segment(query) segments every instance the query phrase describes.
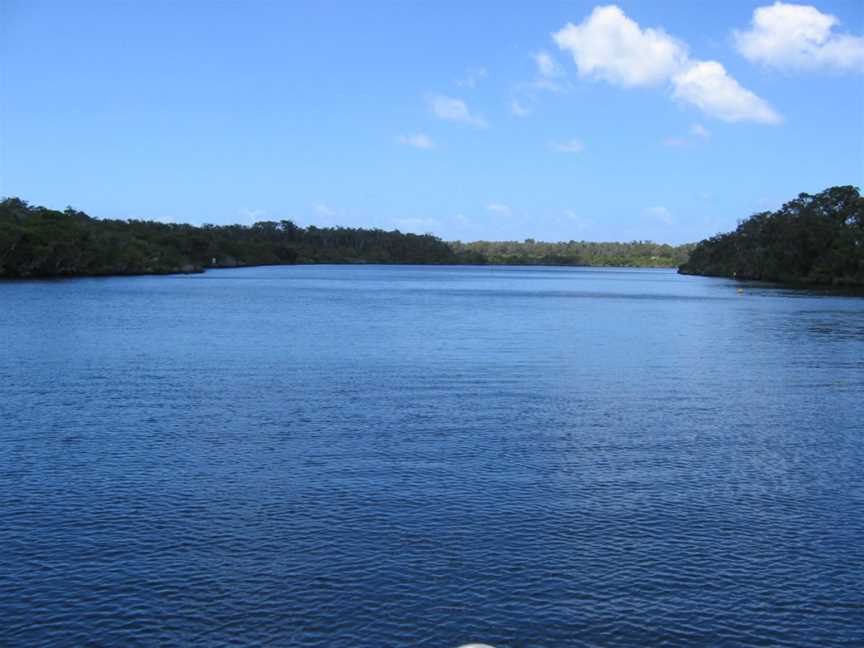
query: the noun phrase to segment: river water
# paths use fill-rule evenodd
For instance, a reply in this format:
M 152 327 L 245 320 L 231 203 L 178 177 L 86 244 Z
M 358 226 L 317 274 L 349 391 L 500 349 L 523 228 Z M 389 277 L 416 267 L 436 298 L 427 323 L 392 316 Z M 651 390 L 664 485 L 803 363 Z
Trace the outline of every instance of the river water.
M 0 283 L 0 646 L 422 646 L 450 648 L 473 640 L 504 647 L 604 646 L 861 646 L 864 634 L 864 300 L 650 270 L 567 268 L 298 266 L 213 270 L 201 275 Z

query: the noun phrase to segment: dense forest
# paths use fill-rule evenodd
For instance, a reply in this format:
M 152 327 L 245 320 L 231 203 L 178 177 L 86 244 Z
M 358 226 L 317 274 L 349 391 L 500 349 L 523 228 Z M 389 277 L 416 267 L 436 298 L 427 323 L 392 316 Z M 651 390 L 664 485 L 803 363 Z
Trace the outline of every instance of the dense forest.
M 455 263 L 455 253 L 446 243 L 432 236 L 347 228 L 302 228 L 289 221 L 260 222 L 251 226 L 231 225 L 227 226 L 175 224 L 148 221 L 96 219 L 69 207 L 63 212 L 29 205 L 20 199 L 12 198 L 0 202 L 0 277 L 32 277 L 196 272 L 208 267 L 306 263 Z
M 467 262 L 486 263 L 508 265 L 548 265 L 642 267 L 677 267 L 686 261 L 692 245 L 673 246 L 651 242 L 611 243 L 576 241 L 549 243 L 527 239 L 521 242 L 515 241 L 496 242 L 482 241 L 467 243 L 450 243 L 457 254 Z
M 803 193 L 774 212 L 758 213 L 741 222 L 735 231 L 704 240 L 695 246 L 688 261 L 679 268 L 680 273 L 794 283 L 845 286 L 864 286 L 864 200 L 856 187 L 839 185 L 814 195 Z
M 688 246 L 673 247 L 645 242 L 623 243 L 570 243 L 506 242 L 447 243 L 432 235 L 419 235 L 373 229 L 299 227 L 289 220 L 260 222 L 250 226 L 234 225 L 229 226 L 174 224 L 148 221 L 97 219 L 71 208 L 61 211 L 30 205 L 17 197 L 0 201 L 0 277 L 12 278 L 201 272 L 204 268 L 278 264 L 323 263 L 585 265 L 675 267 L 686 259 Z

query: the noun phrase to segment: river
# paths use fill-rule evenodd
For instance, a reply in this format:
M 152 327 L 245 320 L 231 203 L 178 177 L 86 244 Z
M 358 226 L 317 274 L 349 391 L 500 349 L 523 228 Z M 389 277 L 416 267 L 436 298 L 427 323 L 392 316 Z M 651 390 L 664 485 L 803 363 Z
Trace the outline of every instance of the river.
M 345 647 L 412 646 L 447 648 L 474 641 L 505 647 L 768 646 L 864 646 L 864 299 L 638 269 L 376 266 L 286 266 L 207 271 L 204 275 L 0 282 L 0 645 L 18 646 L 249 645 Z

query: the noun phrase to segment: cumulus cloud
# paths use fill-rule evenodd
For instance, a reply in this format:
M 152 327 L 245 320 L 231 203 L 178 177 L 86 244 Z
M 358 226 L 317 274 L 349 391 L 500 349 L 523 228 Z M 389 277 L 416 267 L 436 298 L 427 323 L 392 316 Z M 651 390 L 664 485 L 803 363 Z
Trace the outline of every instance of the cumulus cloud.
M 525 117 L 531 114 L 531 108 L 521 101 L 517 99 L 512 99 L 510 105 L 512 114 L 518 117 Z
M 775 124 L 781 121 L 780 116 L 763 100 L 750 91 L 745 89 L 733 78 L 729 76 L 722 64 L 715 61 L 696 61 L 680 73 L 674 76 L 672 80 L 674 97 L 694 105 L 706 113 L 729 122 L 751 121 L 769 124 Z
M 486 208 L 488 211 L 494 214 L 505 216 L 509 216 L 513 213 L 511 209 L 507 204 L 491 203 L 486 206 Z
M 542 51 L 532 55 L 537 67 L 538 74 L 542 77 L 547 78 L 556 78 L 564 76 L 564 72 L 562 67 L 558 63 L 547 51 Z
M 435 148 L 436 144 L 428 135 L 421 133 L 415 133 L 417 134 L 402 135 L 397 138 L 397 141 L 401 144 L 424 150 Z
M 442 95 L 431 95 L 428 100 L 430 109 L 435 116 L 443 120 L 452 121 L 467 124 L 480 128 L 484 128 L 488 125 L 483 117 L 474 114 L 468 109 L 467 105 L 463 100 Z
M 571 54 L 581 77 L 602 81 L 625 88 L 665 86 L 671 88 L 673 96 L 682 101 L 692 104 L 707 114 L 728 121 L 753 121 L 763 123 L 778 123 L 781 119 L 766 102 L 742 86 L 718 62 L 690 59 L 687 45 L 658 28 L 643 28 L 615 5 L 596 7 L 586 19 L 577 25 L 570 23 L 553 35 L 553 39 L 561 49 Z
M 577 138 L 575 138 L 567 141 L 557 142 L 556 141 L 550 142 L 549 147 L 556 152 L 567 153 L 578 153 L 584 150 L 584 143 Z
M 659 29 L 642 29 L 619 8 L 613 5 L 595 8 L 587 19 L 578 25 L 569 23 L 552 37 L 560 48 L 571 53 L 581 76 L 592 78 L 627 87 L 659 85 L 664 83 L 683 65 L 687 58 L 686 46 Z
M 759 7 L 754 10 L 749 30 L 733 31 L 733 38 L 738 51 L 748 60 L 770 67 L 788 70 L 814 70 L 819 69 L 864 72 L 864 37 L 833 31 L 840 22 L 835 16 L 821 12 L 813 6 L 776 2 L 772 5 Z

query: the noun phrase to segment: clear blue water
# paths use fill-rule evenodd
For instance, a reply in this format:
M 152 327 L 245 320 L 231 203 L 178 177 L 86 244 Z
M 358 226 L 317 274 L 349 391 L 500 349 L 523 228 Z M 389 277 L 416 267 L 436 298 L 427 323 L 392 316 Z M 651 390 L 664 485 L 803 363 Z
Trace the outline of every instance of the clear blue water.
M 864 300 L 762 287 L 651 270 L 520 268 L 301 266 L 210 271 L 204 275 L 0 283 L 0 646 L 17 646 L 454 646 L 476 640 L 502 647 L 577 646 L 862 646 L 864 638 Z

